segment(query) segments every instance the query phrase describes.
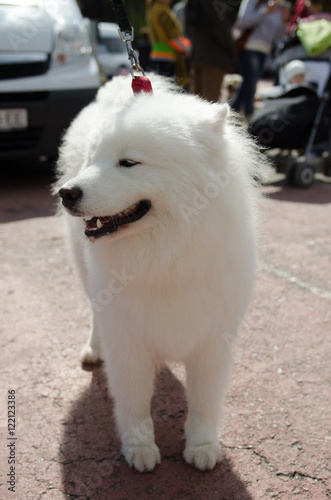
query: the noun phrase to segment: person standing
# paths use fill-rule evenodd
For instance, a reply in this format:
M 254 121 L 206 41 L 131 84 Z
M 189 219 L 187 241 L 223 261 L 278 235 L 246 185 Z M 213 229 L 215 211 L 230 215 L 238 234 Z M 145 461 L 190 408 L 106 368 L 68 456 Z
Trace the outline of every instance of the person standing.
M 238 17 L 236 24 L 237 28 L 244 30 L 251 29 L 252 31 L 244 48 L 238 59 L 238 68 L 243 80 L 232 103 L 232 108 L 238 112 L 243 111 L 246 118 L 249 119 L 252 115 L 254 111 L 254 97 L 256 90 L 257 83 L 262 73 L 267 56 L 271 53 L 272 47 L 275 41 L 284 37 L 286 27 L 289 17 L 289 8 L 285 6 L 279 6 L 272 0 L 243 0 L 240 7 Z
M 310 0 L 296 0 L 292 8 L 290 17 L 289 21 L 287 25 L 286 32 L 287 36 L 291 36 L 295 31 L 297 27 L 298 22 L 302 19 L 310 15 L 309 8 Z
M 192 2 L 189 0 L 186 7 L 186 25 L 187 33 L 192 42 L 191 65 L 192 78 L 191 83 L 192 92 L 212 102 L 218 102 L 220 98 L 222 82 L 226 71 L 234 68 L 235 64 L 235 53 L 234 44 L 232 39 L 230 26 L 225 9 L 221 13 L 217 9 L 218 4 L 211 0 L 195 0 Z
M 178 2 L 172 7 L 172 10 L 178 19 L 181 25 L 182 31 L 185 35 L 186 31 L 186 25 L 185 12 L 187 0 L 182 0 Z
M 191 44 L 189 40 L 183 36 L 180 22 L 170 8 L 171 0 L 147 0 L 147 20 L 150 32 L 151 50 L 150 57 L 152 69 L 159 74 L 170 77 L 176 77 L 178 84 L 184 86 L 188 84 L 189 79 L 186 60 L 191 50 Z

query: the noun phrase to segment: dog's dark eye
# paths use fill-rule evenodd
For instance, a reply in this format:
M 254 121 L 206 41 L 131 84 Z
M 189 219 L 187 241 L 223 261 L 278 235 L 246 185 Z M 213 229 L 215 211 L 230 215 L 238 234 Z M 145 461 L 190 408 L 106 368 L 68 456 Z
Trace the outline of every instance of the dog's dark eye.
M 129 168 L 134 166 L 138 164 L 140 164 L 141 163 L 133 160 L 125 159 L 121 159 L 119 162 L 119 166 Z

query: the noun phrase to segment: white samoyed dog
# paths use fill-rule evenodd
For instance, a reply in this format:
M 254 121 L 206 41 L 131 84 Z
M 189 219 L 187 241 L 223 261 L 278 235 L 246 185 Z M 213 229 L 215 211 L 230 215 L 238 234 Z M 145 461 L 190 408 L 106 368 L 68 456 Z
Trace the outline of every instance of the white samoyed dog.
M 73 122 L 65 135 L 59 156 L 57 189 L 62 199 L 73 253 L 87 294 L 91 301 L 92 327 L 88 341 L 81 353 L 82 362 L 93 363 L 100 359 L 104 360 L 110 391 L 114 399 L 115 414 L 122 445 L 122 451 L 128 463 L 140 471 L 151 470 L 160 462 L 160 453 L 155 441 L 150 409 L 155 373 L 167 361 L 183 362 L 185 366 L 188 414 L 185 426 L 185 461 L 201 470 L 211 469 L 223 458 L 218 436 L 218 427 L 231 361 L 231 345 L 249 303 L 254 284 L 256 256 L 256 225 L 259 194 L 254 182 L 260 162 L 255 146 L 239 127 L 232 123 L 227 105 L 209 103 L 195 96 L 182 93 L 161 76 L 149 75 L 155 92 L 133 95 L 129 76 L 117 77 L 100 89 L 95 101 L 84 109 Z

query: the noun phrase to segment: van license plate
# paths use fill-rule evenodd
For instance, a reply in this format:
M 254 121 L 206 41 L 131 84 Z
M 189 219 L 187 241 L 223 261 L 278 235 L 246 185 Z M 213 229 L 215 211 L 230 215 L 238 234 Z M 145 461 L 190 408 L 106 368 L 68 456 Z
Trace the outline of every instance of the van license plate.
M 24 129 L 28 127 L 28 114 L 26 109 L 0 109 L 0 131 L 6 131 L 16 129 Z

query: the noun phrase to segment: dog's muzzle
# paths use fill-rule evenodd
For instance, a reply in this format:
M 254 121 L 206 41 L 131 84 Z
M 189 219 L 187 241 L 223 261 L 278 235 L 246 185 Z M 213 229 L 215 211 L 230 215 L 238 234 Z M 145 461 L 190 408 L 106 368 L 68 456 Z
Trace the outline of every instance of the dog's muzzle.
M 94 239 L 116 232 L 120 227 L 124 227 L 139 220 L 147 214 L 151 208 L 151 202 L 148 200 L 142 200 L 131 205 L 120 212 L 111 215 L 93 216 L 87 220 L 79 208 L 80 203 L 83 197 L 83 192 L 79 187 L 75 186 L 71 188 L 62 188 L 59 190 L 59 194 L 62 199 L 62 203 L 71 215 L 81 217 L 85 225 L 85 235 L 90 238 Z

